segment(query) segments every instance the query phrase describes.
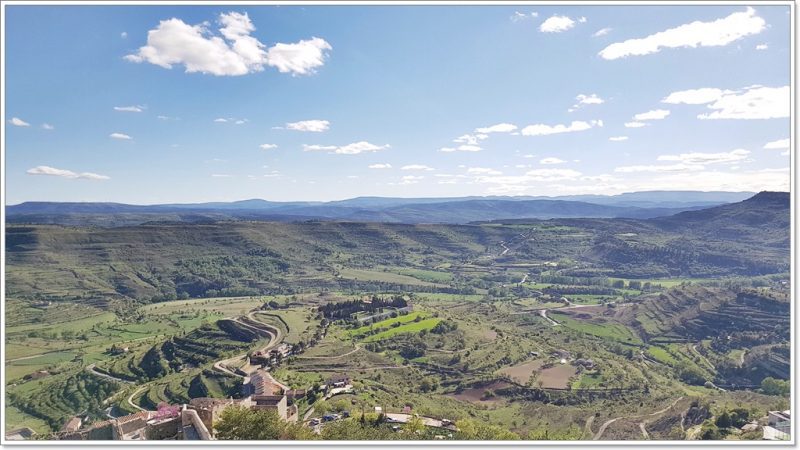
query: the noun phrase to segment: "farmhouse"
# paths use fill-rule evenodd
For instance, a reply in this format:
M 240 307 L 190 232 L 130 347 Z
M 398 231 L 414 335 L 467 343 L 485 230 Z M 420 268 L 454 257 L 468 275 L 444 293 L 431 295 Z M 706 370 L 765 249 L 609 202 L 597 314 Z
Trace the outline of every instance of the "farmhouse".
M 76 416 L 69 419 L 63 426 L 61 431 L 69 432 L 73 432 L 79 430 L 82 425 L 82 419 Z
M 346 386 L 352 382 L 349 376 L 345 374 L 340 374 L 332 377 L 326 382 L 327 388 L 342 388 Z

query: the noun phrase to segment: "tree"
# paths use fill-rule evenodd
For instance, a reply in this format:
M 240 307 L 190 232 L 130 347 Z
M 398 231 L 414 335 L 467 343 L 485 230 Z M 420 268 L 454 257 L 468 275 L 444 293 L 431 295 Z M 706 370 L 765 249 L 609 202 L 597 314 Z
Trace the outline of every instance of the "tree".
M 459 430 L 456 434 L 456 439 L 469 440 L 519 440 L 520 436 L 511 431 L 495 425 L 485 424 L 469 419 L 463 419 L 456 422 L 456 426 Z
M 725 411 L 716 418 L 715 424 L 720 428 L 729 428 L 732 424 L 731 418 L 727 411 Z
M 790 390 L 790 384 L 787 379 L 787 381 L 776 379 L 772 377 L 767 377 L 762 380 L 761 385 L 761 389 L 764 394 L 771 395 L 778 395 L 785 396 L 789 394 Z
M 424 422 L 419 416 L 415 415 L 408 419 L 408 422 L 403 426 L 403 430 L 407 433 L 412 434 L 418 434 L 424 431 L 425 427 Z
M 219 440 L 311 440 L 317 437 L 309 428 L 297 423 L 289 423 L 280 418 L 276 411 L 268 410 L 253 411 L 246 408 L 232 406 L 225 409 L 220 415 L 219 421 L 213 425 Z

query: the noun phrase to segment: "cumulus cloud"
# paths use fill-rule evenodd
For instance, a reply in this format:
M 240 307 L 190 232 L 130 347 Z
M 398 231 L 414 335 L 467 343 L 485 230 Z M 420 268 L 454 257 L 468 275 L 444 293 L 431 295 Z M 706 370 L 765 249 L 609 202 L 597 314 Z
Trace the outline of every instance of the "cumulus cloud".
M 15 126 L 22 127 L 28 127 L 31 125 L 30 124 L 16 117 L 11 118 L 8 122 Z
M 637 114 L 633 117 L 635 121 L 658 120 L 662 120 L 670 114 L 670 111 L 666 110 L 659 109 L 657 110 L 653 110 L 642 113 Z
M 766 149 L 776 149 L 781 150 L 790 148 L 790 138 L 785 138 L 787 139 L 782 139 L 766 143 L 763 148 Z
M 326 120 L 318 120 L 308 120 L 290 123 L 286 123 L 285 128 L 289 130 L 301 131 L 306 132 L 323 132 L 328 130 L 330 126 L 330 122 Z
M 556 33 L 566 31 L 574 27 L 575 21 L 569 17 L 565 16 L 553 15 L 542 23 L 539 28 L 540 32 L 552 33 Z
M 767 50 L 768 48 L 768 44 L 759 44 L 754 48 L 757 50 Z
M 401 170 L 406 170 L 425 171 L 431 171 L 435 170 L 435 169 L 426 165 L 416 164 L 412 164 L 410 165 L 406 165 L 401 167 Z
M 132 105 L 130 106 L 116 106 L 112 108 L 116 111 L 123 112 L 143 112 L 143 111 L 146 107 L 139 105 Z
M 612 31 L 612 28 L 605 27 L 607 28 L 603 28 L 595 32 L 592 36 L 595 37 L 600 37 L 604 36 L 608 34 Z
M 517 126 L 512 124 L 506 123 L 496 124 L 488 127 L 476 128 L 475 132 L 480 134 L 484 134 L 500 132 L 510 132 L 516 130 Z
M 289 44 L 279 43 L 269 49 L 267 53 L 267 64 L 276 68 L 282 73 L 291 73 L 295 75 L 306 75 L 314 72 L 316 68 L 323 66 L 327 55 L 327 51 L 332 49 L 331 45 L 323 39 L 315 37 L 311 39 L 298 41 L 300 42 Z
M 130 140 L 133 138 L 132 137 L 126 134 L 115 132 L 109 135 L 110 138 L 121 140 Z
M 656 159 L 659 161 L 674 161 L 691 165 L 700 165 L 739 162 L 745 160 L 750 153 L 748 150 L 740 149 L 736 149 L 729 152 L 713 153 L 703 153 L 699 152 L 685 153 L 674 155 L 661 155 Z
M 566 163 L 566 161 L 556 157 L 549 157 L 539 160 L 540 164 L 549 165 Z
M 641 122 L 637 122 L 633 121 L 635 122 L 628 122 L 624 123 L 624 126 L 628 128 L 638 128 L 646 126 L 647 124 Z
M 275 144 L 262 144 L 258 146 L 263 150 L 267 150 L 272 149 L 279 147 Z
M 379 163 L 377 164 L 373 164 L 368 166 L 369 169 L 389 169 L 392 167 L 391 164 L 385 163 Z
M 353 143 L 343 146 L 333 146 L 311 145 L 304 145 L 304 151 L 327 151 L 336 154 L 346 154 L 350 155 L 370 152 L 374 152 L 390 148 L 388 144 L 379 146 L 365 141 L 358 141 L 360 142 Z
M 711 112 L 699 114 L 697 118 L 705 120 L 724 119 L 761 119 L 786 118 L 790 116 L 790 86 L 766 87 L 758 85 L 754 85 L 734 91 L 711 88 L 705 88 L 673 92 L 665 98 L 661 102 L 677 104 L 681 103 L 694 105 L 705 104 Z
M 553 126 L 544 124 L 536 124 L 527 126 L 521 130 L 521 134 L 525 136 L 535 136 L 556 134 L 570 132 L 584 131 L 596 127 L 602 127 L 603 123 L 602 120 L 593 120 L 589 122 L 581 121 L 573 121 L 568 125 L 558 124 Z
M 613 60 L 626 57 L 646 55 L 659 52 L 664 48 L 672 48 L 724 46 L 729 44 L 746 36 L 758 34 L 766 28 L 766 22 L 758 16 L 753 8 L 749 7 L 745 11 L 734 13 L 724 18 L 709 22 L 696 21 L 650 35 L 644 38 L 626 40 L 609 45 L 598 54 L 606 60 Z
M 111 179 L 110 177 L 89 172 L 77 173 L 69 170 L 59 169 L 48 166 L 37 166 L 26 171 L 27 174 L 34 175 L 41 175 L 56 176 L 71 179 L 105 180 Z
M 43 123 L 41 126 L 42 129 L 49 131 L 51 131 L 55 129 L 53 125 L 47 123 Z
M 617 142 L 622 141 L 628 140 L 628 136 L 616 136 L 614 137 L 609 137 L 609 141 Z
M 137 63 L 147 62 L 170 70 L 175 65 L 183 65 L 187 74 L 196 72 L 220 76 L 236 76 L 263 71 L 265 66 L 276 67 L 280 72 L 301 75 L 313 73 L 315 69 L 323 65 L 331 47 L 325 40 L 316 37 L 290 44 L 279 43 L 269 48 L 250 34 L 256 30 L 247 13 L 228 12 L 220 14 L 217 32 L 212 31 L 207 22 L 196 25 L 190 25 L 177 18 L 160 21 L 159 25 L 148 32 L 147 45 L 140 47 L 137 52 L 125 56 L 126 60 Z
M 461 136 L 453 140 L 453 142 L 466 144 L 473 145 L 478 145 L 480 140 L 484 140 L 488 138 L 488 134 L 482 134 L 478 133 L 473 135 L 467 134 Z
M 579 94 L 576 98 L 577 102 L 567 111 L 572 112 L 586 105 L 601 104 L 606 101 L 595 94 L 591 94 L 587 95 L 583 94 Z
M 120 36 L 122 39 L 126 39 L 128 37 L 128 33 L 126 32 L 122 32 L 121 31 Z

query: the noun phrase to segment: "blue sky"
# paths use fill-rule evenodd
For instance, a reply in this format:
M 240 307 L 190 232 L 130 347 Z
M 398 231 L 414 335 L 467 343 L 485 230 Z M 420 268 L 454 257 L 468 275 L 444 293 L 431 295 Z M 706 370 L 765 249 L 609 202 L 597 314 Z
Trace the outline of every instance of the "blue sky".
M 650 189 L 746 190 L 789 190 L 790 6 L 392 6 L 6 6 L 5 170 L 8 205 L 26 201 L 112 201 L 130 203 L 202 202 L 260 198 L 271 200 L 333 200 L 365 195 L 411 197 L 482 195 L 610 194 Z

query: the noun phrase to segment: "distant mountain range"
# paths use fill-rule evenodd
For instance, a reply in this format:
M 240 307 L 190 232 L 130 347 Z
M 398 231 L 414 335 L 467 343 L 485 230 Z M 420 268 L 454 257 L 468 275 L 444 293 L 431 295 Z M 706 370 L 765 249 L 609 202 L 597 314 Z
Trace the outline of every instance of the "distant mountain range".
M 197 222 L 227 220 L 290 221 L 307 220 L 326 220 L 401 223 L 464 223 L 505 219 L 594 218 L 654 218 L 741 201 L 754 196 L 751 192 L 646 191 L 607 196 L 595 195 L 580 195 L 553 197 L 506 197 L 404 198 L 363 197 L 331 202 L 275 202 L 258 199 L 226 202 L 183 204 L 135 205 L 116 203 L 27 202 L 6 207 L 6 219 L 8 223 L 50 223 L 71 225 L 118 226 L 152 222 Z

